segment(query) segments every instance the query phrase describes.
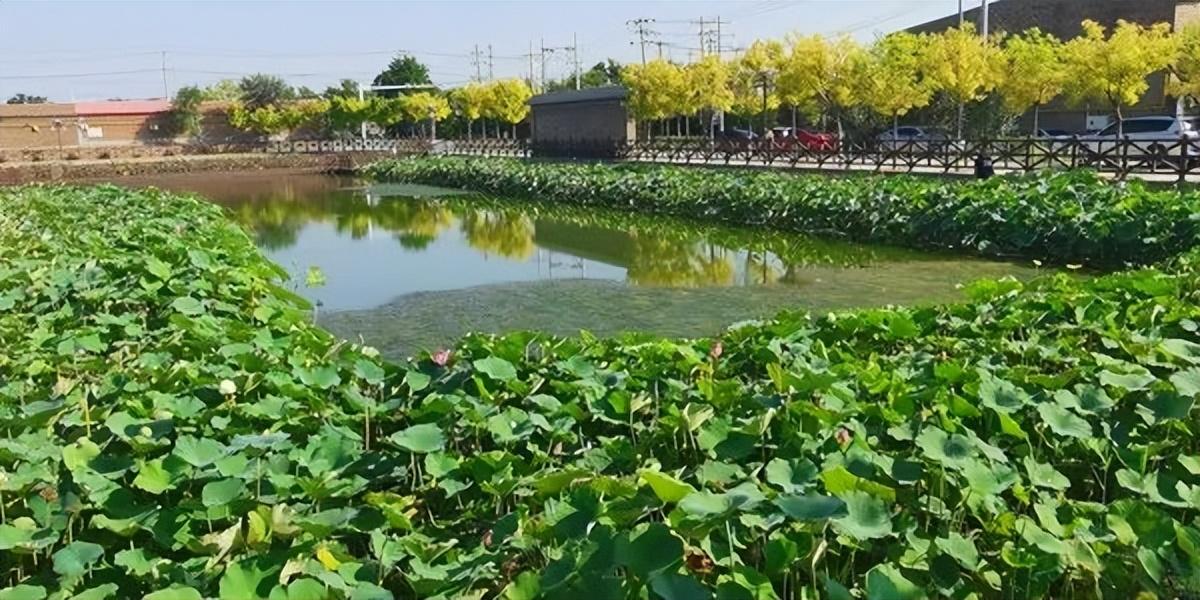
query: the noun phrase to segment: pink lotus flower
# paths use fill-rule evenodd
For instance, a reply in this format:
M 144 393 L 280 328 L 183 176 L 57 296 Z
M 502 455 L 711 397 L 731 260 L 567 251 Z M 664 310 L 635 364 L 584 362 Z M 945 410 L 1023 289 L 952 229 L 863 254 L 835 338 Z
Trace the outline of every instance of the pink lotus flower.
M 710 358 L 714 360 L 718 359 L 723 353 L 723 343 L 719 340 L 714 343 L 710 349 L 709 354 Z
M 844 428 L 839 428 L 835 435 L 835 437 L 840 446 L 844 446 L 848 445 L 852 441 L 853 435 L 850 431 Z
M 435 352 L 431 355 L 432 361 L 439 366 L 445 367 L 450 362 L 451 356 L 451 350 L 442 349 Z

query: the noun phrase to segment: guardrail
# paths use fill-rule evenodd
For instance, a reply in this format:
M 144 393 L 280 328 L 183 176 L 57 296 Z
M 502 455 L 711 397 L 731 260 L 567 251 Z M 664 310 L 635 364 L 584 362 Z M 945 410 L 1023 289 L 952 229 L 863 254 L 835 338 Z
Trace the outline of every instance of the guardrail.
M 830 147 L 809 147 L 789 140 L 745 141 L 664 138 L 640 141 L 575 141 L 535 142 L 517 139 L 430 140 L 414 138 L 337 141 L 302 141 L 269 143 L 264 151 L 290 153 L 393 152 L 399 154 L 440 154 L 529 158 L 605 159 L 648 162 L 730 166 L 741 165 L 825 170 L 963 174 L 973 173 L 982 158 L 997 172 L 1029 172 L 1037 170 L 1091 168 L 1122 179 L 1131 175 L 1156 175 L 1165 180 L 1185 181 L 1200 178 L 1200 140 L 1187 139 L 1146 141 L 1129 139 L 1103 139 L 1075 138 L 1008 138 L 984 140 L 914 141 L 868 141 Z

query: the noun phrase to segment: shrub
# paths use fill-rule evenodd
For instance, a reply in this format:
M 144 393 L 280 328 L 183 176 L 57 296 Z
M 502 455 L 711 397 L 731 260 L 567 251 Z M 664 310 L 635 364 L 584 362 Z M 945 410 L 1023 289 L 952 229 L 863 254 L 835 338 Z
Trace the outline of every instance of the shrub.
M 1151 189 L 1137 181 L 1114 186 L 1089 171 L 1050 173 L 967 182 L 894 175 L 835 178 L 764 171 L 727 170 L 650 165 L 541 163 L 502 159 L 414 158 L 373 163 L 365 172 L 379 178 L 443 185 L 511 196 L 638 211 L 664 213 L 737 224 L 761 226 L 916 247 L 955 249 L 994 256 L 1021 256 L 1063 263 L 1085 263 L 1100 266 L 1153 263 L 1195 244 L 1200 231 L 1200 200 L 1193 194 Z

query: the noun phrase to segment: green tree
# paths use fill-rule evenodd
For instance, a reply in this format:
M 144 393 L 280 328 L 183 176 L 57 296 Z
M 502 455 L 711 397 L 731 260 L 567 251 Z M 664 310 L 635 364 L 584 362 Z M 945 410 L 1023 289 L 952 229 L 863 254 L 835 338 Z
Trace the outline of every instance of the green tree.
M 931 87 L 948 95 L 958 106 L 956 125 L 957 138 L 961 140 L 963 133 L 963 116 L 965 105 L 982 99 L 995 88 L 998 80 L 1003 58 L 999 50 L 991 41 L 980 36 L 972 23 L 966 23 L 958 28 L 952 28 L 930 36 L 922 54 L 924 61 L 922 69 Z
M 729 64 L 723 61 L 719 56 L 710 54 L 684 68 L 687 114 L 703 111 L 714 113 L 730 110 L 735 99 L 731 87 L 731 70 Z M 707 126 L 708 136 L 712 134 L 712 128 Z M 707 118 L 702 122 L 709 122 Z
M 400 98 L 403 111 L 408 120 L 419 123 L 427 120 L 430 125 L 430 137 L 436 139 L 436 124 L 452 114 L 452 110 L 445 96 L 433 92 L 419 91 Z
M 758 115 L 762 119 L 764 131 L 768 128 L 767 117 L 782 105 L 776 80 L 785 53 L 783 43 L 775 40 L 757 40 L 750 45 L 743 54 L 733 61 L 732 89 L 734 97 L 733 108 L 734 112 L 744 115 Z
M 516 138 L 516 125 L 525 119 L 529 113 L 529 101 L 533 94 L 531 89 L 525 81 L 518 79 L 505 79 L 491 82 L 488 86 L 489 97 L 487 105 L 483 112 L 485 116 L 510 124 L 512 128 L 513 138 Z
M 385 69 L 373 79 L 373 85 L 377 86 L 392 85 L 432 85 L 428 67 L 410 55 L 399 55 L 394 57 Z M 380 94 L 386 96 L 402 95 L 388 91 Z
M 1037 134 L 1041 107 L 1062 94 L 1067 76 L 1065 68 L 1062 42 L 1052 35 L 1033 28 L 1020 34 L 1008 37 L 1004 42 L 1002 50 L 1001 70 L 997 90 L 1003 101 L 1004 109 L 1017 116 L 1033 109 L 1033 134 Z
M 183 135 L 190 136 L 198 136 L 201 132 L 202 115 L 201 108 L 204 97 L 204 91 L 196 86 L 186 86 L 177 90 L 172 103 L 172 107 L 168 118 L 171 134 L 175 136 Z
M 620 83 L 620 73 L 622 66 L 610 58 L 603 62 L 598 62 L 589 69 L 582 72 L 580 79 L 580 88 L 584 89 L 616 85 Z M 575 78 L 572 74 L 557 80 L 552 80 L 546 83 L 545 89 L 549 92 L 575 89 Z
M 1172 76 L 1168 88 L 1168 92 L 1178 97 L 1187 97 L 1200 102 L 1200 23 L 1194 23 L 1184 27 L 1176 33 L 1178 51 L 1171 67 Z
M 472 135 L 473 123 L 482 117 L 490 98 L 490 93 L 487 86 L 477 83 L 470 83 L 451 92 L 450 100 L 454 109 L 466 122 L 468 140 Z
M 852 65 L 865 50 L 848 35 L 831 40 L 820 35 L 791 37 L 786 56 L 782 59 L 778 81 L 779 93 L 783 101 L 809 111 L 809 117 L 816 117 L 820 113 L 833 116 L 836 120 L 839 139 L 844 138 L 843 113 L 855 103 L 852 75 Z
M 359 127 L 362 123 L 370 121 L 370 99 L 359 100 L 356 96 L 333 95 L 328 99 L 329 107 L 327 115 L 327 121 L 330 129 L 335 132 L 350 132 Z
M 240 100 L 246 108 L 252 110 L 269 106 L 277 105 L 295 98 L 295 91 L 280 77 L 260 73 L 244 77 L 240 81 L 238 85 L 240 90 Z
M 338 86 L 328 86 L 322 94 L 325 99 L 332 99 L 336 97 L 349 98 L 358 98 L 359 84 L 355 81 L 351 79 L 340 79 Z
M 242 91 L 237 80 L 229 79 L 223 79 L 212 85 L 205 87 L 203 91 L 205 101 L 213 101 L 230 102 L 239 100 L 242 95 Z
M 922 71 L 925 49 L 928 43 L 926 36 L 901 31 L 881 38 L 868 51 L 856 56 L 852 64 L 852 77 L 854 93 L 862 104 L 878 114 L 891 118 L 893 127 L 898 127 L 899 118 L 910 111 L 928 105 L 934 91 Z
M 622 80 L 627 88 L 629 95 L 627 102 L 632 114 L 646 125 L 648 133 L 650 122 L 683 113 L 686 109 L 688 90 L 684 72 L 679 66 L 662 59 L 655 59 L 643 65 L 636 64 L 627 66 L 622 72 Z
M 1162 23 L 1149 27 L 1121 20 L 1107 37 L 1105 28 L 1092 20 L 1083 21 L 1083 34 L 1064 44 L 1064 56 L 1069 76 L 1066 86 L 1067 96 L 1077 103 L 1096 101 L 1106 103 L 1114 112 L 1118 125 L 1118 135 L 1123 135 L 1123 108 L 1137 103 L 1149 88 L 1148 77 L 1153 73 L 1164 69 L 1173 62 L 1178 46 L 1176 39 L 1171 36 L 1170 25 Z
M 43 96 L 28 95 L 23 93 L 18 93 L 11 97 L 5 102 L 8 104 L 41 104 L 47 102 L 47 98 Z

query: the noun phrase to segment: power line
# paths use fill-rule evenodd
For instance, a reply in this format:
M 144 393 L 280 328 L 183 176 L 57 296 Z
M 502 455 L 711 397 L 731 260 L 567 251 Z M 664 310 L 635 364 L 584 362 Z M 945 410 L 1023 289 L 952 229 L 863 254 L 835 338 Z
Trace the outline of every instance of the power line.
M 639 18 L 627 21 L 626 23 L 634 28 L 638 38 L 637 44 L 640 46 L 642 63 L 646 64 L 646 57 L 645 52 L 648 41 L 648 37 L 654 37 L 659 36 L 659 32 L 650 29 L 646 26 L 656 21 L 652 18 Z M 661 56 L 661 45 L 660 47 L 660 58 Z

